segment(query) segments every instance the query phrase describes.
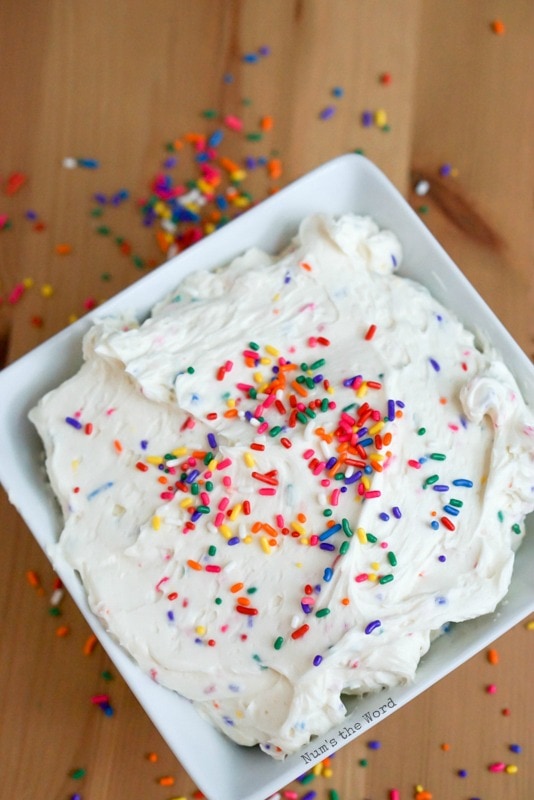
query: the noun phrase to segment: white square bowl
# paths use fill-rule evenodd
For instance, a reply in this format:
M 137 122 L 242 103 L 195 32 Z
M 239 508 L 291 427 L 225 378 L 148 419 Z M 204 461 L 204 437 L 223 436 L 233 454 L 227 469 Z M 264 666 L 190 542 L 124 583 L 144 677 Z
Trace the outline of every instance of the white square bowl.
M 372 216 L 381 227 L 393 229 L 401 241 L 405 257 L 399 273 L 421 282 L 473 332 L 484 331 L 513 373 L 529 406 L 534 407 L 534 366 L 400 194 L 372 163 L 355 153 L 336 158 L 298 180 L 147 275 L 1 372 L 0 377 L 0 480 L 41 547 L 49 555 L 62 527 L 59 509 L 38 466 L 41 443 L 26 415 L 40 397 L 76 372 L 82 360 L 82 337 L 97 318 L 132 310 L 141 318 L 147 315 L 152 305 L 175 287 L 185 275 L 200 268 L 218 268 L 253 245 L 274 253 L 289 242 L 303 216 L 316 212 L 339 214 L 350 211 Z M 344 724 L 284 761 L 275 761 L 255 748 L 239 747 L 204 721 L 186 699 L 154 683 L 107 634 L 89 608 L 81 582 L 67 563 L 54 558 L 54 568 L 116 666 L 180 762 L 210 800 L 263 800 L 435 683 L 516 624 L 533 610 L 534 514 L 527 519 L 527 534 L 517 559 L 509 593 L 495 613 L 454 626 L 449 633 L 436 641 L 420 664 L 414 684 L 378 693 L 363 699 L 347 698 L 348 715 Z

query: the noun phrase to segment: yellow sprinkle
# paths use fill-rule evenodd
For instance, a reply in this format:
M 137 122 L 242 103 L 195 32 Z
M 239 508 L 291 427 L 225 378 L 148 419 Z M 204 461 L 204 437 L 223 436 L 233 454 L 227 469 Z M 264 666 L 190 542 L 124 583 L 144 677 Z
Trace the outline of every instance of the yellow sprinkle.
M 47 298 L 52 296 L 54 292 L 53 287 L 49 284 L 44 284 L 41 288 L 41 295 L 46 298 Z
M 243 718 L 244 715 L 242 711 L 238 709 L 238 710 L 235 711 L 235 716 L 238 718 Z
M 232 537 L 233 533 L 229 526 L 225 524 L 222 524 L 219 528 L 219 529 L 222 534 L 226 539 L 230 539 Z
M 187 508 L 191 506 L 194 502 L 194 499 L 191 497 L 187 497 L 180 501 L 179 505 L 183 508 Z
M 159 465 L 163 463 L 163 458 L 160 456 L 154 456 L 148 455 L 145 460 L 149 463 L 153 465 Z
M 213 458 L 209 463 L 209 467 L 211 471 L 214 471 L 219 463 L 217 459 Z
M 248 544 L 252 543 L 253 539 L 254 538 L 249 535 L 248 535 L 242 539 L 242 541 L 243 543 Z
M 236 404 L 235 399 L 233 398 L 228 398 L 226 404 L 228 408 L 234 408 Z
M 214 223 L 205 223 L 204 228 L 204 232 L 207 236 L 208 235 L 212 233 L 216 230 L 216 227 Z
M 371 562 L 371 568 L 376 571 L 380 568 L 380 566 L 379 562 Z
M 368 389 L 367 383 L 364 381 L 360 386 L 357 391 L 356 393 L 358 397 L 363 397 L 367 393 Z
M 370 581 L 375 582 L 378 580 L 378 576 L 375 574 L 371 573 L 369 574 L 367 579 Z
M 381 461 L 385 459 L 385 455 L 380 453 L 372 453 L 369 457 L 370 461 Z
M 321 762 L 317 764 L 312 768 L 313 775 L 318 776 L 322 774 L 324 768 L 322 763 Z
M 357 533 L 358 539 L 362 544 L 366 544 L 367 542 L 366 534 L 365 530 L 361 527 L 357 528 Z
M 368 477 L 364 475 L 361 480 L 366 490 L 369 490 L 370 486 L 370 481 Z
M 379 432 L 383 428 L 385 424 L 384 421 L 379 421 L 374 425 L 368 431 L 370 435 L 374 435 Z
M 231 512 L 229 517 L 231 521 L 234 521 L 240 515 L 243 506 L 242 503 L 237 503 L 233 508 Z
M 253 456 L 250 452 L 245 452 L 244 455 L 244 460 L 246 465 L 251 468 L 255 466 L 256 462 Z
M 202 636 L 203 635 L 206 633 L 206 629 L 205 626 L 197 626 L 195 630 L 197 634 L 198 635 Z
M 274 295 L 272 299 L 273 302 L 278 302 L 278 301 L 280 298 L 280 293 L 278 293 Z
M 184 446 L 175 449 L 171 451 L 171 454 L 175 456 L 176 457 L 181 457 L 187 454 L 188 452 L 188 448 Z
M 505 766 L 505 772 L 509 774 L 514 774 L 518 772 L 518 768 L 517 765 L 512 764 Z
M 309 539 L 306 537 L 301 537 L 299 540 L 300 544 L 303 545 L 309 545 Z M 301 564 L 296 565 L 299 566 L 301 566 Z
M 268 365 L 272 364 L 272 359 L 266 356 L 264 356 L 260 358 L 260 364 L 264 365 Z
M 34 280 L 28 277 L 23 279 L 23 284 L 26 289 L 31 289 L 34 285 Z
M 271 547 L 267 536 L 264 536 L 260 537 L 260 543 L 263 551 L 268 554 L 271 553 Z
M 290 527 L 301 535 L 304 536 L 306 535 L 306 531 L 305 527 L 299 522 L 297 521 L 293 521 L 290 523 Z
M 264 377 L 262 373 L 258 372 L 256 372 L 253 374 L 253 378 L 256 383 L 260 383 L 264 381 Z
M 76 472 L 78 470 L 80 463 L 79 459 L 76 459 L 71 462 L 71 468 L 73 472 Z
M 333 770 L 330 768 L 325 768 L 323 771 L 322 776 L 325 778 L 331 778 L 333 775 Z
M 387 115 L 385 109 L 379 109 L 375 111 L 374 118 L 375 125 L 380 128 L 383 128 L 387 123 Z
M 239 182 L 244 180 L 247 176 L 247 174 L 245 170 L 241 169 L 234 169 L 230 174 L 230 179 L 233 181 Z
M 280 352 L 277 348 L 272 345 L 265 345 L 265 351 L 274 356 L 279 356 Z
M 529 620 L 526 624 L 525 626 L 527 630 L 534 630 L 534 620 Z
M 159 530 L 161 526 L 161 517 L 159 516 L 153 516 L 151 522 L 152 528 L 155 530 Z
M 69 325 L 70 324 L 72 324 L 77 321 L 78 317 L 76 314 L 70 314 L 68 318 Z

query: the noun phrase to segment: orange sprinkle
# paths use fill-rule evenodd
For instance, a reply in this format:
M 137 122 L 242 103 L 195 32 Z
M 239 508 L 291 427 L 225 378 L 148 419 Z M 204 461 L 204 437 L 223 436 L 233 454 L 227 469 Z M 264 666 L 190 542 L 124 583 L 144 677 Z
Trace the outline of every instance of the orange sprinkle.
M 56 636 L 60 638 L 67 636 L 70 631 L 69 627 L 65 625 L 61 626 L 56 629 Z
M 275 179 L 281 177 L 282 173 L 282 163 L 280 159 L 276 158 L 271 158 L 267 164 L 267 168 L 268 174 L 270 178 Z
M 505 32 L 505 25 L 503 21 L 499 19 L 496 19 L 491 22 L 491 29 L 495 34 L 499 35 L 503 35 Z
M 262 523 L 258 521 L 251 526 L 251 531 L 254 533 L 256 533 L 263 529 L 263 523 Z
M 415 799 L 413 800 L 432 800 L 432 793 L 427 791 L 420 791 L 415 794 Z
M 90 655 L 95 648 L 98 642 L 97 637 L 93 634 L 87 638 L 84 644 L 83 649 L 83 655 Z
M 297 516 L 297 520 L 302 523 L 305 523 L 307 520 L 307 518 L 305 514 L 301 512 Z
M 447 404 L 448 401 L 447 400 L 445 397 L 440 397 L 439 400 L 440 404 L 444 405 Z
M 234 172 L 239 170 L 240 166 L 234 161 L 227 157 L 223 157 L 219 160 L 219 164 L 228 172 Z
M 499 662 L 499 655 L 497 650 L 495 649 L 489 649 L 487 653 L 487 658 L 488 662 L 494 665 L 498 664 Z
M 159 483 L 163 484 L 167 484 L 168 482 L 168 480 L 166 476 L 159 476 L 157 479 Z
M 70 244 L 66 243 L 60 243 L 55 246 L 55 250 L 57 254 L 61 255 L 65 255 L 69 254 L 72 250 L 72 246 Z
M 37 588 L 40 586 L 40 581 L 38 576 L 36 572 L 32 570 L 28 570 L 26 573 L 26 578 L 28 582 L 32 587 Z
M 158 779 L 158 781 L 159 785 L 167 787 L 173 786 L 175 782 L 175 778 L 172 776 L 163 776 Z
M 203 569 L 202 565 L 197 561 L 190 559 L 187 561 L 187 565 L 191 568 L 195 570 L 200 571 Z
M 260 123 L 260 128 L 265 131 L 272 130 L 274 123 L 273 117 L 269 115 L 266 115 L 261 118 Z
M 232 418 L 237 416 L 238 414 L 238 409 L 234 408 L 233 409 L 229 409 L 222 414 L 226 418 Z
M 249 598 L 245 596 L 241 596 L 235 599 L 238 605 L 245 606 L 250 606 L 251 604 L 250 598 Z
M 300 262 L 299 265 L 300 266 L 307 271 L 311 272 L 312 270 L 312 268 L 310 264 L 306 262 Z
M 119 453 L 123 451 L 123 447 L 120 441 L 118 440 L 114 440 L 113 445 L 117 453 L 118 452 Z
M 449 751 L 451 746 L 447 743 L 443 743 L 441 746 L 441 748 L 444 752 L 448 752 Z
M 350 603 L 350 599 L 347 597 L 345 597 L 341 599 L 341 604 L 345 605 L 343 606 L 348 606 Z
M 294 390 L 303 397 L 307 397 L 308 396 L 308 392 L 307 391 L 301 384 L 297 383 L 297 381 L 293 381 L 291 385 Z
M 244 588 L 244 584 L 243 582 L 239 582 L 234 584 L 230 587 L 230 591 L 233 593 L 237 593 L 238 592 L 243 588 Z
M 146 757 L 148 758 L 146 759 L 152 763 L 156 763 L 158 761 L 158 757 L 157 753 L 153 752 L 149 752 Z
M 387 432 L 383 437 L 383 443 L 386 447 L 387 446 L 391 443 L 392 439 L 392 434 L 389 432 Z

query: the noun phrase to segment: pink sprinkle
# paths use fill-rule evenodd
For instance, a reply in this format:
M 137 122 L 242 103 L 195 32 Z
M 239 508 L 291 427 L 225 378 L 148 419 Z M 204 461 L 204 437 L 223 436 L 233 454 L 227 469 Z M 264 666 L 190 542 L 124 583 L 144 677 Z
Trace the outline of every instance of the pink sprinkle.
M 355 577 L 355 581 L 358 582 L 363 582 L 367 580 L 368 580 L 368 574 L 366 573 L 360 573 Z
M 276 493 L 276 489 L 273 487 L 264 487 L 259 489 L 259 494 L 261 495 L 274 496 Z
M 228 488 L 231 486 L 232 482 L 231 477 L 229 476 L 225 476 L 222 481 L 223 485 L 227 488 Z
M 224 119 L 224 124 L 229 128 L 235 131 L 242 131 L 243 127 L 243 121 L 238 117 L 234 115 L 227 115 Z
M 486 687 L 486 689 L 487 693 L 491 694 L 495 694 L 497 691 L 497 687 L 495 684 L 491 684 Z
M 398 789 L 391 789 L 389 793 L 389 800 L 400 800 L 400 793 Z
M 311 458 L 314 454 L 314 450 L 312 449 L 307 449 L 303 454 L 303 458 L 307 460 Z
M 495 762 L 491 764 L 490 764 L 488 768 L 489 771 L 494 773 L 501 772 L 505 770 L 506 766 L 504 762 Z
M 222 497 L 217 507 L 220 511 L 225 511 L 228 506 L 230 501 L 228 497 Z
M 277 525 L 281 528 L 285 527 L 285 523 L 284 518 L 282 514 L 277 514 L 276 517 L 276 521 Z
M 214 522 L 214 523 L 216 527 L 220 527 L 224 522 L 225 516 L 223 512 L 219 512 L 216 516 Z
M 230 458 L 225 458 L 227 459 L 224 459 L 218 463 L 216 469 L 220 471 L 228 467 L 232 464 L 232 462 Z
M 99 704 L 103 703 L 107 703 L 109 700 L 109 696 L 105 694 L 99 694 L 91 697 L 91 702 L 96 705 Z
M 163 577 L 156 585 L 156 591 L 162 591 L 161 587 L 162 585 L 163 584 L 169 580 L 169 578 L 167 577 Z
M 339 501 L 340 489 L 334 489 L 332 492 L 330 500 L 332 506 L 337 506 Z
M 319 539 L 318 535 L 314 534 L 311 536 L 310 537 L 309 542 L 310 546 L 315 546 L 318 544 L 319 540 Z
M 217 573 L 221 572 L 221 567 L 218 565 L 213 565 L 209 564 L 211 565 L 206 565 L 205 570 L 212 573 Z
M 269 427 L 267 422 L 265 421 L 259 425 L 257 429 L 258 434 L 261 434 L 265 432 L 268 428 Z
M 25 291 L 25 285 L 22 283 L 18 283 L 12 290 L 8 296 L 7 300 L 9 304 L 14 304 L 20 300 Z
M 381 496 L 381 492 L 378 490 L 371 490 L 365 492 L 365 498 L 368 499 L 376 498 Z
M 412 459 L 408 460 L 408 465 L 413 468 L 415 469 L 419 469 L 422 467 L 421 466 L 420 462 Z

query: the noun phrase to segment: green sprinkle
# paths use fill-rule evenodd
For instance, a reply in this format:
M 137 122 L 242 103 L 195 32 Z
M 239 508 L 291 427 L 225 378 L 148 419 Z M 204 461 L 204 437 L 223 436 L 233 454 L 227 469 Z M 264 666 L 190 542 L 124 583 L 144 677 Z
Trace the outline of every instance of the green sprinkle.
M 256 399 L 257 397 L 257 391 L 255 388 L 251 388 L 248 393 L 248 397 L 251 399 Z
M 246 139 L 252 141 L 261 141 L 263 138 L 263 134 L 260 132 L 251 132 L 246 134 Z
M 426 432 L 426 428 L 422 427 L 418 429 L 417 434 L 417 435 L 421 436 L 425 434 Z
M 345 479 L 345 473 L 341 472 L 337 473 L 336 473 L 334 477 L 334 480 L 340 481 Z
M 340 554 L 342 555 L 346 554 L 350 546 L 350 542 L 345 540 L 342 543 L 339 550 Z
M 360 759 L 359 762 L 358 762 L 361 767 L 367 767 L 368 765 L 368 760 L 366 759 Z
M 329 406 L 329 401 L 326 397 L 321 400 L 321 404 L 320 408 L 322 412 L 323 412 L 327 411 Z
M 247 594 L 255 594 L 257 591 L 257 587 L 250 587 L 246 590 Z
M 101 673 L 101 676 L 104 680 L 109 681 L 113 680 L 113 676 L 110 671 L 106 670 Z
M 497 515 L 500 522 L 503 522 L 504 520 L 504 515 L 502 511 L 499 511 Z
M 310 365 L 309 370 L 314 370 L 318 369 L 326 364 L 326 359 L 322 358 L 316 361 Z
M 389 551 L 387 555 L 388 560 L 391 566 L 397 566 L 397 559 L 395 555 L 392 551 Z
M 211 510 L 209 506 L 205 505 L 199 505 L 195 510 L 199 512 L 199 513 L 206 514 L 210 513 Z
M 315 383 L 312 377 L 304 377 L 304 382 L 307 388 L 311 389 L 315 388 Z
M 102 208 L 97 207 L 97 208 L 92 209 L 90 213 L 90 216 L 97 218 L 102 216 L 104 212 Z
M 82 768 L 77 768 L 70 773 L 70 777 L 77 780 L 82 778 L 84 777 L 86 773 L 86 769 Z
M 366 533 L 366 538 L 369 543 L 376 543 L 378 540 L 376 536 L 370 533 Z
M 327 517 L 331 517 L 333 513 L 332 509 L 328 508 L 323 510 L 323 516 Z
M 48 612 L 50 616 L 54 616 L 57 617 L 61 616 L 61 611 L 57 606 L 53 606 L 49 608 Z
M 214 109 L 204 109 L 206 110 L 202 111 L 202 116 L 207 119 L 212 119 L 217 117 L 217 111 Z
M 250 343 L 249 341 L 249 348 L 255 351 L 259 351 L 260 347 L 256 342 L 251 341 Z
M 418 209 L 419 213 L 424 214 L 428 213 L 429 209 L 428 205 L 420 205 Z
M 216 554 L 217 550 L 216 546 L 212 545 L 210 545 L 210 547 L 208 549 L 208 555 L 213 556 Z
M 441 453 L 433 453 L 429 455 L 431 459 L 439 461 L 443 461 L 446 460 L 446 455 Z
M 519 524 L 517 523 L 515 523 L 511 528 L 514 533 L 518 535 L 522 533 L 521 528 Z
M 284 640 L 282 636 L 278 636 L 274 643 L 274 647 L 276 650 L 280 650 L 284 642 Z
M 189 374 L 194 374 L 195 372 L 195 368 L 192 366 L 188 366 L 186 372 Z
M 222 604 L 222 599 L 220 597 L 216 597 L 215 600 L 215 604 L 220 605 Z
M 331 789 L 329 792 L 329 800 L 340 800 L 340 796 L 338 792 L 334 789 Z
M 455 507 L 460 508 L 463 506 L 463 501 L 456 499 L 450 499 L 449 502 L 449 504 Z
M 343 531 L 347 537 L 351 538 L 354 534 L 350 526 L 349 522 L 346 518 L 342 518 L 342 527 Z
M 281 426 L 274 426 L 269 430 L 269 434 L 272 438 L 276 436 L 281 432 L 282 428 Z
M 394 580 L 394 578 L 393 574 L 386 574 L 379 578 L 379 583 L 382 584 L 386 584 Z
M 205 486 L 206 491 L 209 492 L 213 491 L 214 487 L 214 485 L 212 481 L 206 481 Z
M 306 362 L 302 362 L 300 365 L 300 367 L 303 372 L 307 372 L 309 370 L 309 366 Z M 298 376 L 301 377 L 302 379 L 302 376 Z M 297 379 L 298 381 L 298 378 Z
M 96 229 L 97 233 L 101 235 L 110 235 L 111 231 L 111 229 L 107 226 L 101 226 Z
M 305 410 L 305 414 L 311 419 L 315 419 L 317 415 L 316 414 L 311 408 L 307 407 Z
M 328 608 L 324 608 L 319 610 L 316 612 L 316 617 L 322 617 L 326 616 L 330 614 L 330 609 Z
M 316 778 L 315 774 L 311 771 L 307 773 L 306 773 L 300 778 L 299 779 L 299 783 L 303 784 L 307 784 L 311 782 Z
M 423 488 L 424 488 L 435 483 L 439 480 L 439 476 L 435 474 L 436 475 L 429 476 L 425 481 L 423 484 Z
M 191 494 L 195 496 L 197 496 L 199 493 L 199 484 L 196 482 L 195 482 L 191 484 Z

